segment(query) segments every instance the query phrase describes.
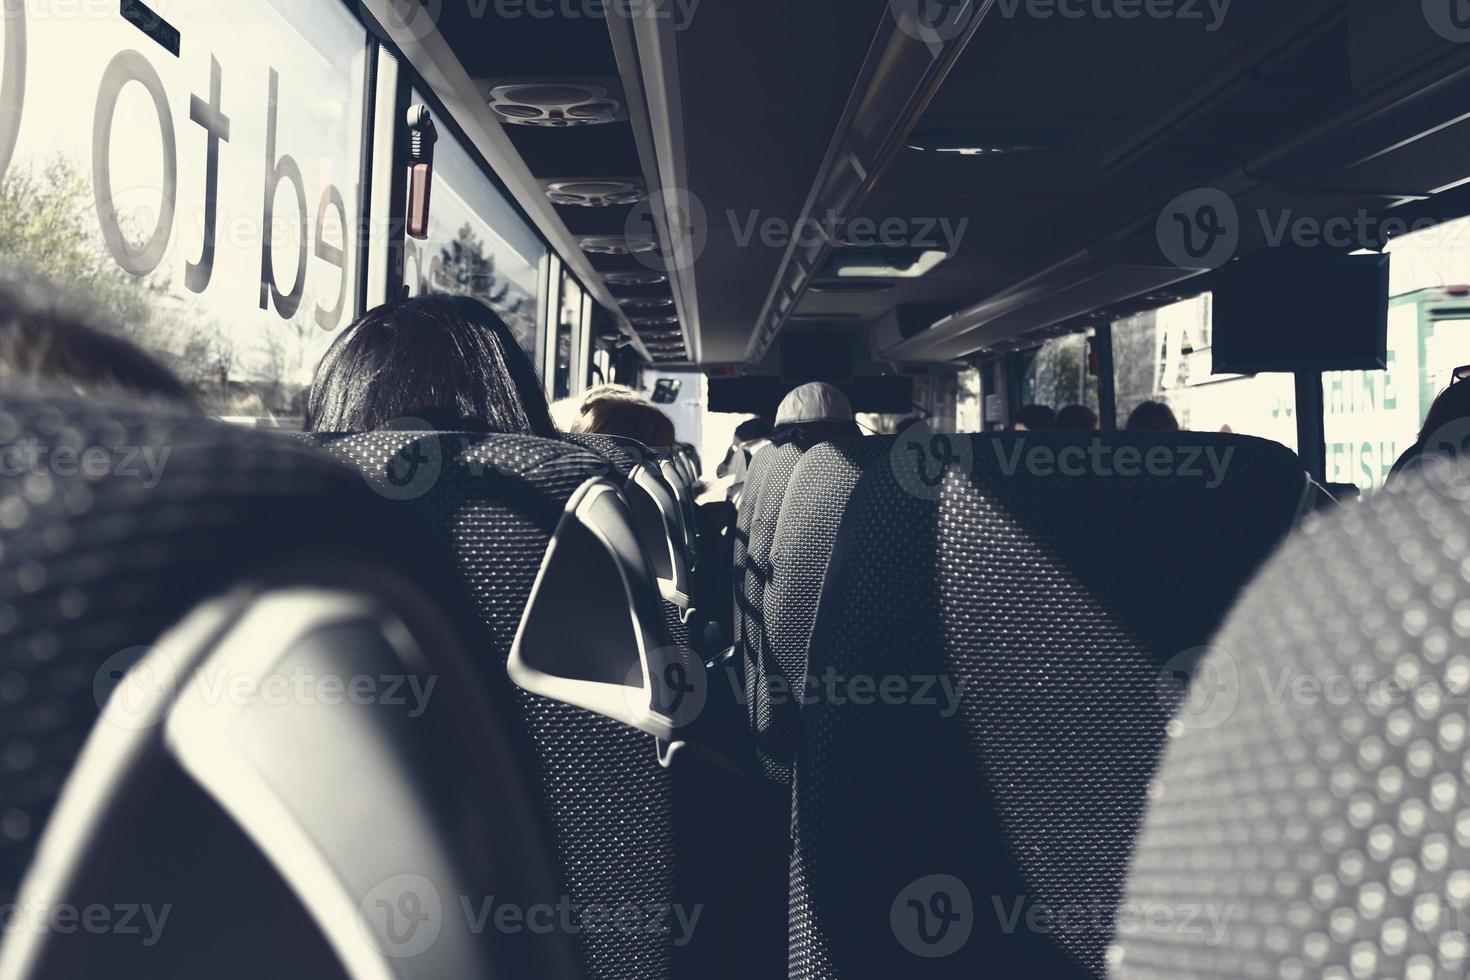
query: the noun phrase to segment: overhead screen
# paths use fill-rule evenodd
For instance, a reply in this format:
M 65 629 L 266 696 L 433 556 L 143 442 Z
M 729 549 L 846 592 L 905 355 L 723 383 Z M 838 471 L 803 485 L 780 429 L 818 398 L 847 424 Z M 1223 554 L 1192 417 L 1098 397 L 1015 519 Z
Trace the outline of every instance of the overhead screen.
M 1377 370 L 1386 367 L 1389 288 L 1389 256 L 1376 254 L 1323 257 L 1291 255 L 1274 250 L 1231 263 L 1223 269 L 1214 293 L 1213 357 L 1215 373 L 1307 372 L 1345 370 Z

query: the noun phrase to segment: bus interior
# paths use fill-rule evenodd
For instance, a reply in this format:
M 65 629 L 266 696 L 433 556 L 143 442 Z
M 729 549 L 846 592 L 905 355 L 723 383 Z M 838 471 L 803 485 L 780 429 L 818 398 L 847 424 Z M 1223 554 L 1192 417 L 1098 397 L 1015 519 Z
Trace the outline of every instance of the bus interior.
M 0 0 L 0 980 L 136 977 L 639 980 L 1023 976 L 1147 980 L 1470 976 L 1470 388 L 1470 191 L 1470 9 L 1460 0 L 84 0 Z

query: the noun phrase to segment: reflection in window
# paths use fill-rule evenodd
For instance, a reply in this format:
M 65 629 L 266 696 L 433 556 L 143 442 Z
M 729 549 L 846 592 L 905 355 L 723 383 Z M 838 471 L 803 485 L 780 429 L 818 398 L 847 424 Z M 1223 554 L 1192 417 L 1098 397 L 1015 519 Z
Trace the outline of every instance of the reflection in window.
M 1212 296 L 1206 295 L 1118 321 L 1112 326 L 1118 427 L 1123 428 L 1134 409 L 1144 401 L 1162 401 L 1172 409 L 1183 429 L 1197 431 L 1230 431 L 1274 440 L 1296 450 L 1295 383 L 1290 374 L 1214 375 L 1212 352 Z
M 358 186 L 366 32 L 344 4 L 321 1 L 258 0 L 246 17 L 236 7 L 211 0 L 172 0 L 166 14 L 186 39 L 177 58 L 152 42 L 117 12 L 89 17 L 83 25 L 44 4 L 22 5 L 26 71 L 22 120 L 14 146 L 0 146 L 0 258 L 90 295 L 126 337 L 154 353 L 185 380 L 209 412 L 253 419 L 300 415 L 312 371 L 335 332 L 351 318 L 356 297 Z M 94 114 L 109 124 L 94 147 Z
M 537 350 L 539 265 L 546 252 L 545 244 L 513 208 L 442 120 L 435 152 L 434 180 L 428 239 L 407 241 L 405 281 L 415 295 L 429 292 L 468 295 L 483 299 L 509 324 L 527 355 L 534 358 Z M 416 91 L 412 97 L 415 103 L 427 101 Z

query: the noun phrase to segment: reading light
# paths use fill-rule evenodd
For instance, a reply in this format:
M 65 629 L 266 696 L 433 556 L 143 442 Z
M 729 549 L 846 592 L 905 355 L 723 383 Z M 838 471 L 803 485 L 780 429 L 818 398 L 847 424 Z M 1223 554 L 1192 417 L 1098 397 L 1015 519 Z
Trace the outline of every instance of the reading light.
M 922 250 L 918 251 L 896 250 L 888 254 L 881 251 L 866 250 L 847 255 L 840 250 L 835 252 L 821 274 L 825 277 L 835 276 L 840 279 L 897 279 L 920 278 L 951 257 L 948 252 L 941 250 Z
M 907 144 L 909 148 L 917 151 L 964 156 L 996 156 L 1038 151 L 1053 148 L 1058 142 L 1055 138 L 1041 135 L 999 132 L 979 132 L 935 131 L 926 133 L 922 132 L 913 134 Z

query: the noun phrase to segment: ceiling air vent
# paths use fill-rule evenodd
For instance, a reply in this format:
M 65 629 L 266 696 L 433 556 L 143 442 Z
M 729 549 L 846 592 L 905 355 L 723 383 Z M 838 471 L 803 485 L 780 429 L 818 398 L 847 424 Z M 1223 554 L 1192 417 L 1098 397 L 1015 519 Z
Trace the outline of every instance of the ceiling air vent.
M 604 277 L 604 281 L 610 286 L 655 286 L 667 283 L 667 276 L 661 273 L 649 271 L 645 272 L 639 271 L 635 272 L 617 272 L 607 273 Z
M 599 85 L 570 82 L 499 85 L 489 92 L 489 105 L 505 124 L 557 128 L 605 124 L 617 121 L 622 106 L 618 101 L 609 97 L 606 89 Z
M 557 205 L 588 207 L 604 207 L 635 204 L 644 198 L 643 191 L 630 182 L 606 180 L 557 181 L 549 185 L 546 192 L 549 199 Z
M 589 236 L 581 239 L 580 244 L 583 251 L 589 254 L 621 256 L 652 252 L 658 247 L 653 239 L 626 238 L 619 236 Z

